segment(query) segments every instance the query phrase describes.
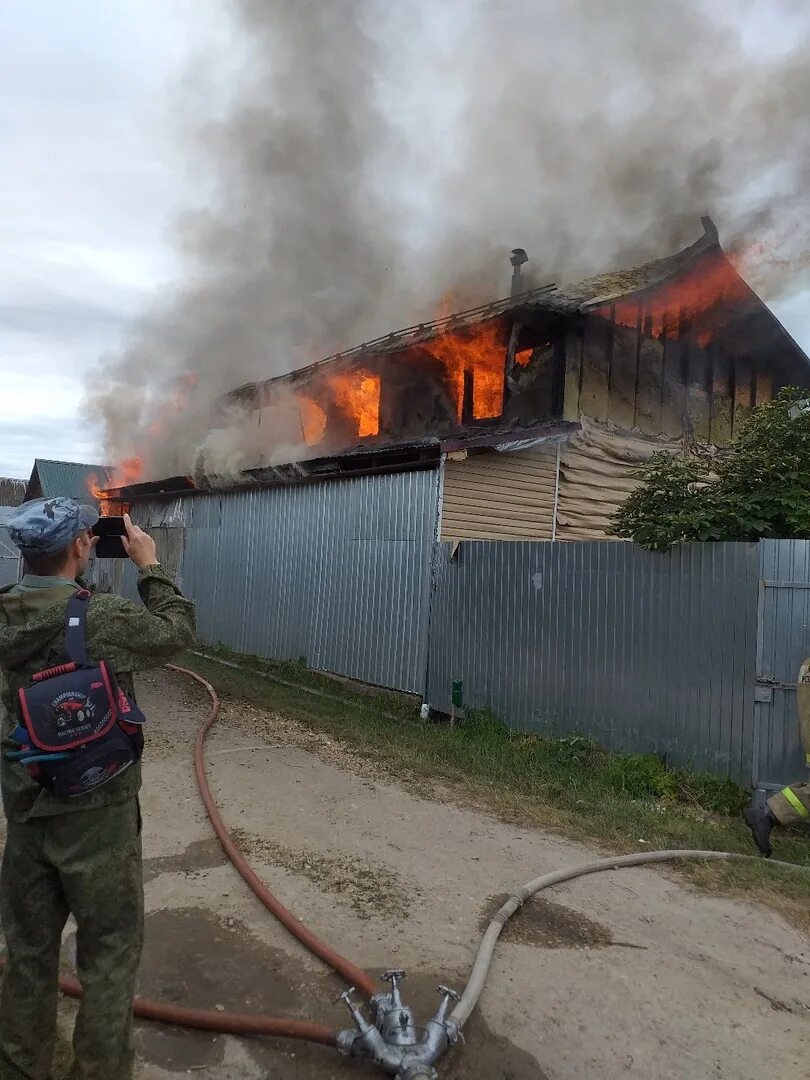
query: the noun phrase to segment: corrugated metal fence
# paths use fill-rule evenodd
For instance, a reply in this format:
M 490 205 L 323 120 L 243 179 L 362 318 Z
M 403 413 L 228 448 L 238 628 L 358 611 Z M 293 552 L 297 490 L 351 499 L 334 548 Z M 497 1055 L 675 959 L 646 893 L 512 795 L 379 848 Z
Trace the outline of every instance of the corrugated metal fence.
M 474 541 L 453 545 L 436 543 L 438 472 L 427 470 L 297 486 L 253 489 L 137 505 L 134 517 L 155 533 L 160 557 L 196 601 L 201 640 L 272 658 L 302 658 L 314 668 L 425 696 L 432 706 L 449 712 L 453 680 L 462 680 L 466 706 L 490 709 L 507 724 L 521 731 L 587 734 L 609 748 L 662 753 L 671 762 L 773 787 L 803 774 L 794 702 L 799 663 L 810 653 L 810 542 L 692 545 L 658 556 L 626 544 Z M 99 568 L 100 585 L 134 594 L 134 577 L 125 566 Z
M 773 789 L 805 775 L 804 753 L 797 737 L 796 682 L 800 666 L 810 654 L 810 541 L 803 540 L 761 541 L 756 668 L 754 755 L 754 776 L 760 788 Z
M 666 555 L 654 555 L 627 544 L 611 542 L 569 543 L 475 543 L 463 544 L 452 559 L 446 546 L 439 552 L 431 624 L 428 695 L 431 704 L 450 711 L 452 680 L 461 680 L 467 704 L 489 709 L 521 731 L 589 735 L 610 749 L 659 752 L 672 762 L 749 781 L 751 777 L 758 568 L 757 544 L 689 545 Z
M 408 692 L 423 692 L 432 547 L 435 537 L 437 486 L 436 471 L 426 470 L 289 487 L 274 487 L 195 496 L 168 504 L 139 504 L 135 519 L 155 532 L 161 560 L 178 569 L 184 590 L 197 601 L 199 634 L 206 643 L 222 642 L 239 651 L 281 659 L 302 658 L 312 667 Z

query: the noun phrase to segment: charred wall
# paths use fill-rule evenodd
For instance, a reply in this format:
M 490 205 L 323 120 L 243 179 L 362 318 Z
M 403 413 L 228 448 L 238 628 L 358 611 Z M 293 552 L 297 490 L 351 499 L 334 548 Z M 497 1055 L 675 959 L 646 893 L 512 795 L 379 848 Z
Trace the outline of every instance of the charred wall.
M 451 438 L 481 431 L 518 431 L 551 420 L 578 420 L 583 416 L 647 435 L 675 438 L 685 435 L 720 446 L 730 441 L 756 405 L 768 401 L 783 384 L 810 386 L 810 364 L 771 313 L 745 283 L 718 246 L 693 259 L 686 268 L 641 291 L 629 292 L 621 274 L 609 278 L 608 285 L 622 289 L 615 300 L 554 297 L 467 322 L 447 320 L 441 333 L 418 336 L 405 345 L 386 339 L 379 348 L 347 354 L 249 391 L 261 397 L 257 408 L 269 437 L 265 452 L 280 447 L 276 457 L 304 444 L 307 456 L 335 455 L 358 449 Z
M 298 434 L 312 450 L 336 453 L 358 448 L 442 438 L 474 430 L 521 428 L 559 417 L 562 413 L 565 363 L 565 320 L 555 312 L 529 315 L 511 315 L 483 321 L 397 349 L 336 358 L 320 366 L 250 391 L 255 395 L 252 408 L 260 413 L 268 427 L 285 432 L 281 442 L 291 443 Z
M 810 386 L 810 369 L 775 318 L 752 293 L 748 302 L 737 301 L 731 309 L 713 311 L 711 324 L 687 311 L 675 310 L 664 319 L 647 296 L 606 306 L 572 320 L 566 337 L 564 418 L 577 419 L 582 415 L 652 435 L 675 436 L 687 434 L 701 442 L 722 445 L 734 438 L 754 407 L 771 399 L 783 385 Z

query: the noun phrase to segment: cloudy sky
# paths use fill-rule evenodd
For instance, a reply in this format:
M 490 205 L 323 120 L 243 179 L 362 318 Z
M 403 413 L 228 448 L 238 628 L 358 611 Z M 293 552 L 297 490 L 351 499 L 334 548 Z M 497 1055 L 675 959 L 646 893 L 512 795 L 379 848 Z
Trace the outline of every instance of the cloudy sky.
M 0 215 L 0 475 L 28 476 L 34 456 L 93 461 L 101 455 L 100 434 L 81 413 L 85 376 L 101 357 L 117 347 L 123 331 L 178 272 L 171 241 L 178 210 L 200 199 L 193 174 L 178 147 L 176 105 L 203 100 L 190 84 L 204 54 L 210 58 L 209 68 L 227 71 L 229 48 L 215 0 L 2 0 L 0 7 L 0 151 L 4 167 Z M 810 351 L 809 299 L 806 293 L 774 307 L 794 336 Z M 763 21 L 762 31 L 774 34 L 771 20 Z
M 172 126 L 167 115 L 167 101 L 205 27 L 190 9 L 204 9 L 204 3 L 82 0 L 4 0 L 0 7 L 0 153 L 3 163 L 0 242 L 0 475 L 28 476 L 35 456 L 80 460 L 97 460 L 99 437 L 80 416 L 84 374 L 105 351 L 116 345 L 122 329 L 175 269 L 168 231 L 184 195 L 182 167 L 172 148 Z

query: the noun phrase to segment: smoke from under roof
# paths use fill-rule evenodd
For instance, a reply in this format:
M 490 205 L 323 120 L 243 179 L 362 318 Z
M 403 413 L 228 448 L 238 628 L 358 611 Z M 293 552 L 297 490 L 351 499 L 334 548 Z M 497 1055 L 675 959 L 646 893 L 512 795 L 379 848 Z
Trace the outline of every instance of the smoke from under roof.
M 221 43 L 223 57 L 239 59 L 228 102 L 218 115 L 198 114 L 188 130 L 189 152 L 200 153 L 212 194 L 205 209 L 186 212 L 177 227 L 184 274 L 93 375 L 87 409 L 104 423 L 106 449 L 113 458 L 144 455 L 146 477 L 190 472 L 199 454 L 214 470 L 234 473 L 262 452 L 258 433 L 223 423 L 214 406 L 220 394 L 243 381 L 281 373 L 391 329 L 436 315 L 440 306 L 462 307 L 509 293 L 509 251 L 520 244 L 532 257 L 527 269 L 544 280 L 565 281 L 666 254 L 697 238 L 701 212 L 713 214 L 726 247 L 749 248 L 748 279 L 771 298 L 805 280 L 810 191 L 810 65 L 810 14 L 800 2 L 754 4 L 721 0 L 595 4 L 585 0 L 416 0 L 400 5 L 374 0 L 227 0 L 232 38 Z

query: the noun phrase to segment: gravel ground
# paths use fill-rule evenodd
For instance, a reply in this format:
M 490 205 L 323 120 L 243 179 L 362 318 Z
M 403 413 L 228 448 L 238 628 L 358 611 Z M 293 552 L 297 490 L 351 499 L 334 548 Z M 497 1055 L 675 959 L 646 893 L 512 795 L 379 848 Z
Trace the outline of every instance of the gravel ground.
M 465 1031 L 466 1041 L 440 1067 L 441 1080 L 466 1077 L 500 1080 L 605 1080 L 628 1077 L 669 1080 L 759 1080 L 767 1074 L 797 1080 L 810 1074 L 810 947 L 794 928 L 756 906 L 701 893 L 656 871 L 635 869 L 582 879 L 529 903 L 503 934 L 480 1009 Z M 208 764 L 213 792 L 230 827 L 262 878 L 307 925 L 371 973 L 399 965 L 409 970 L 404 992 L 422 1017 L 435 1008 L 437 982 L 462 987 L 483 925 L 507 891 L 541 872 L 589 860 L 598 854 L 581 845 L 456 804 L 440 788 L 414 793 L 329 738 L 248 705 L 227 701 L 208 742 Z M 140 695 L 150 719 L 143 794 L 147 929 L 139 992 L 182 1004 L 284 1015 L 344 1026 L 347 1016 L 335 999 L 344 987 L 277 925 L 223 858 L 198 799 L 191 768 L 192 736 L 208 710 L 205 693 L 181 676 L 162 673 L 142 681 Z M 140 1025 L 137 1031 L 140 1080 L 165 1080 L 185 1074 L 219 1080 L 364 1078 L 379 1074 L 319 1048 L 257 1040 L 242 1040 Z M 62 1021 L 67 1032 L 73 1009 L 66 1003 Z

